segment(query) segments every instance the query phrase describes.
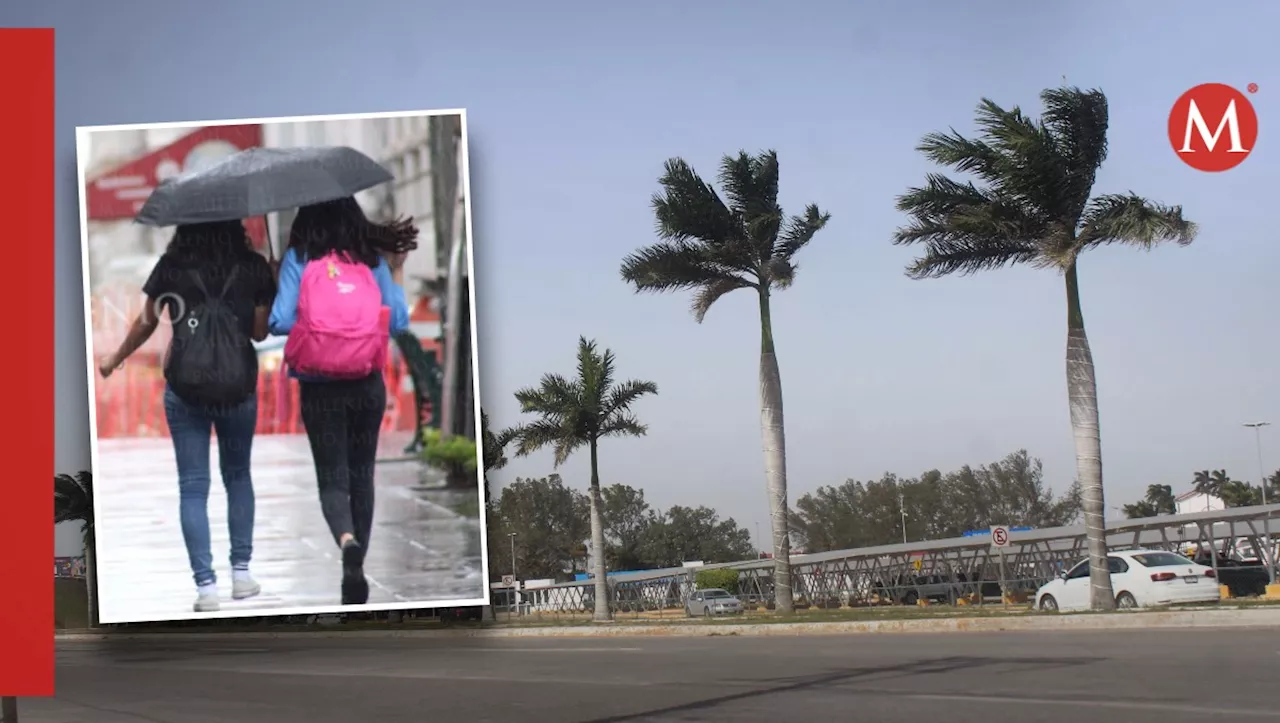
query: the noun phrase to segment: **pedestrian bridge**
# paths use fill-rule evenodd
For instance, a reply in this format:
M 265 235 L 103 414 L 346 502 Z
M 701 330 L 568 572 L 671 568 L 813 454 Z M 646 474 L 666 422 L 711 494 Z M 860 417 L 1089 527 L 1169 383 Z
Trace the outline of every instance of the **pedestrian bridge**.
M 1086 555 L 1083 525 L 1010 532 L 1008 546 L 995 549 L 989 536 L 973 536 L 797 555 L 792 557 L 793 590 L 798 607 L 856 607 L 932 597 L 954 603 L 981 604 L 1002 599 L 1004 593 L 1017 600 L 1029 594 Z M 1252 559 L 1263 559 L 1264 521 L 1280 510 L 1280 504 L 1106 522 L 1110 550 L 1141 548 L 1177 551 L 1192 555 L 1204 550 L 1205 564 L 1230 565 L 1223 557 L 1207 555 L 1209 549 L 1228 555 L 1234 550 L 1252 551 Z M 750 606 L 770 606 L 773 593 L 773 560 L 763 559 L 686 568 L 672 568 L 610 575 L 607 580 L 612 608 L 619 613 L 658 614 L 681 610 L 698 570 L 729 569 L 738 572 L 739 597 Z M 593 610 L 594 582 L 588 579 L 521 591 L 521 609 L 533 613 L 572 614 Z

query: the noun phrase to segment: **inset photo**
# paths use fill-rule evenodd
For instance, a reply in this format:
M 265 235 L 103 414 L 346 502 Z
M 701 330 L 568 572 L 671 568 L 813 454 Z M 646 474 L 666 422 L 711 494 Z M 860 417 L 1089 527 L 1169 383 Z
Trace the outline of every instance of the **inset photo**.
M 414 112 L 77 128 L 77 143 L 93 472 L 93 560 L 100 623 L 116 623 L 481 605 L 488 602 L 477 369 L 465 112 L 448 110 Z

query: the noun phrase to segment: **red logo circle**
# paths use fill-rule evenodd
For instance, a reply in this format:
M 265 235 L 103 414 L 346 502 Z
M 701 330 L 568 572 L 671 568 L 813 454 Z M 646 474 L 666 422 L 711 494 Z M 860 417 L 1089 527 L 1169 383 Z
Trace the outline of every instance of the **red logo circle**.
M 1174 104 L 1168 119 L 1169 140 L 1177 156 L 1194 169 L 1207 172 L 1221 172 L 1236 167 L 1252 152 L 1258 133 L 1258 121 L 1256 112 L 1251 102 L 1243 93 L 1228 85 L 1217 83 L 1205 83 L 1186 91 Z

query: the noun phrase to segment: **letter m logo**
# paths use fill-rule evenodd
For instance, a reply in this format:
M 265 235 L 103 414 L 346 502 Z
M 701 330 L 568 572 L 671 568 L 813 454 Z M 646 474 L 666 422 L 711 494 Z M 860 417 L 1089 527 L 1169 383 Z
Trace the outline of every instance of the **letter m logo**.
M 1208 172 L 1221 172 L 1237 166 L 1252 152 L 1258 134 L 1258 119 L 1253 105 L 1245 95 L 1231 86 L 1211 83 L 1197 86 L 1183 94 L 1174 105 L 1168 120 L 1168 133 L 1171 146 L 1183 162 L 1195 169 Z

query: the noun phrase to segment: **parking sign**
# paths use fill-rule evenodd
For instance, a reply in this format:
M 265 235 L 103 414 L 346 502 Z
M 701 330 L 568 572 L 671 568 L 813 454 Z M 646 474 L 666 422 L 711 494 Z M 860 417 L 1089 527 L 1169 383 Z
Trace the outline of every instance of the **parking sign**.
M 1009 546 L 1009 530 L 1007 526 L 991 526 L 991 536 L 993 546 L 1001 548 Z
M 502 576 L 502 585 L 506 587 L 514 587 L 515 580 L 513 575 L 507 574 Z

